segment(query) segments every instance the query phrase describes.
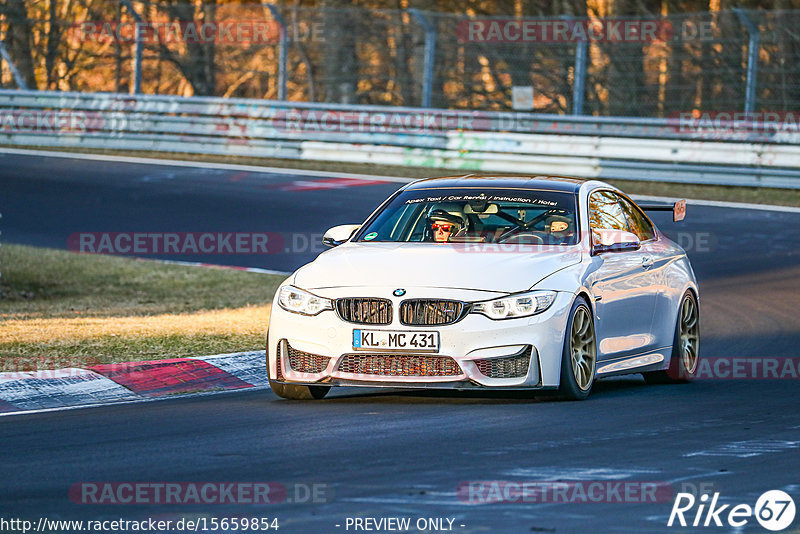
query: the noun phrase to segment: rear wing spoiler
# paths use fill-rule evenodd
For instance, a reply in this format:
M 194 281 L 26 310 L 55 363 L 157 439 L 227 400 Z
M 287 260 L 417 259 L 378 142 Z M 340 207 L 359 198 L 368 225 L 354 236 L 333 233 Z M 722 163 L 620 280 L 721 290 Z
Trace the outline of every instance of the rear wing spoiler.
M 686 213 L 686 200 L 680 200 L 673 203 L 667 202 L 643 201 L 637 202 L 637 205 L 642 209 L 646 211 L 671 211 L 673 214 L 673 221 L 677 222 L 685 219 Z

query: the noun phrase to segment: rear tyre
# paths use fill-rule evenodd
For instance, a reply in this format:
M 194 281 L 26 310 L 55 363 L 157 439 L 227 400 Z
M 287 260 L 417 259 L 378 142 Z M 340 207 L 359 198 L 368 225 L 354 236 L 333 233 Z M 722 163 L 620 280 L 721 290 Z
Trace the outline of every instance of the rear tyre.
M 573 304 L 569 316 L 562 355 L 561 375 L 559 389 L 560 396 L 566 400 L 585 400 L 591 392 L 595 378 L 596 368 L 596 343 L 594 325 L 592 312 L 587 302 L 582 298 L 578 298 Z
M 696 376 L 699 362 L 699 309 L 696 297 L 688 289 L 681 300 L 668 370 L 646 372 L 642 374 L 647 384 L 659 384 L 688 382 Z
M 288 384 L 284 384 L 276 382 L 270 379 L 269 381 L 270 387 L 275 394 L 285 399 L 296 400 L 314 400 L 324 398 L 330 389 L 330 386 L 312 386 Z

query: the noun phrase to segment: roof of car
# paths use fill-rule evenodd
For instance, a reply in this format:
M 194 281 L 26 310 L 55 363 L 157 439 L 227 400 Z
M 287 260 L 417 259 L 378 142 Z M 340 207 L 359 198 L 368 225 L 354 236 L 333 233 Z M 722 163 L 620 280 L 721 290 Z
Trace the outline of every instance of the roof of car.
M 522 188 L 526 189 L 568 192 L 576 192 L 587 181 L 573 177 L 544 175 L 512 176 L 502 176 L 469 174 L 469 175 L 450 176 L 424 179 L 412 183 L 405 189 L 443 188 L 448 187 L 469 188 L 473 187 L 480 188 Z

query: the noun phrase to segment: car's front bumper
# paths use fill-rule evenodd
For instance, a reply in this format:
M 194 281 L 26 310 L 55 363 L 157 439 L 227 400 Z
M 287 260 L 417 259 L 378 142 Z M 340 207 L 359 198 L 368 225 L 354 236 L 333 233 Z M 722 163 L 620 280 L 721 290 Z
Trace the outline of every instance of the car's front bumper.
M 460 389 L 483 388 L 551 388 L 558 387 L 564 334 L 573 294 L 559 292 L 551 307 L 543 313 L 529 317 L 496 321 L 479 314 L 469 314 L 455 324 L 439 326 L 404 326 L 395 318 L 392 324 L 383 326 L 354 324 L 341 319 L 335 311 L 326 311 L 311 317 L 288 312 L 273 303 L 269 329 L 268 366 L 270 379 L 285 383 L 376 387 L 453 388 Z M 437 354 L 421 354 L 417 352 L 383 351 L 356 351 L 352 344 L 352 333 L 355 328 L 378 330 L 439 331 L 440 347 Z M 444 375 L 411 373 L 373 374 L 347 372 L 339 368 L 347 355 L 362 355 L 367 353 L 391 359 L 411 354 L 420 356 L 420 360 L 437 363 L 439 358 L 451 358 L 458 367 Z M 466 290 L 409 288 L 403 298 L 391 298 L 395 310 L 405 298 L 440 298 L 473 301 L 500 296 Z M 481 371 L 480 365 L 486 370 L 486 360 L 513 358 L 529 354 L 530 361 L 524 376 L 496 378 Z M 392 291 L 386 288 L 362 287 L 313 291 L 318 295 L 329 298 L 351 296 L 383 298 Z M 301 372 L 293 369 L 289 361 L 289 350 L 326 358 L 314 372 Z

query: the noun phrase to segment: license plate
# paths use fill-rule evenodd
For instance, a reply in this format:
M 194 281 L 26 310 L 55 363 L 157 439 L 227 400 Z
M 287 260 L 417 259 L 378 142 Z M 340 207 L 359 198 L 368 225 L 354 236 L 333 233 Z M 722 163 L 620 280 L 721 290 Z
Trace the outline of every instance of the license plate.
M 353 350 L 397 350 L 402 351 L 435 353 L 439 351 L 439 332 L 401 331 L 367 330 L 360 329 L 353 329 Z

